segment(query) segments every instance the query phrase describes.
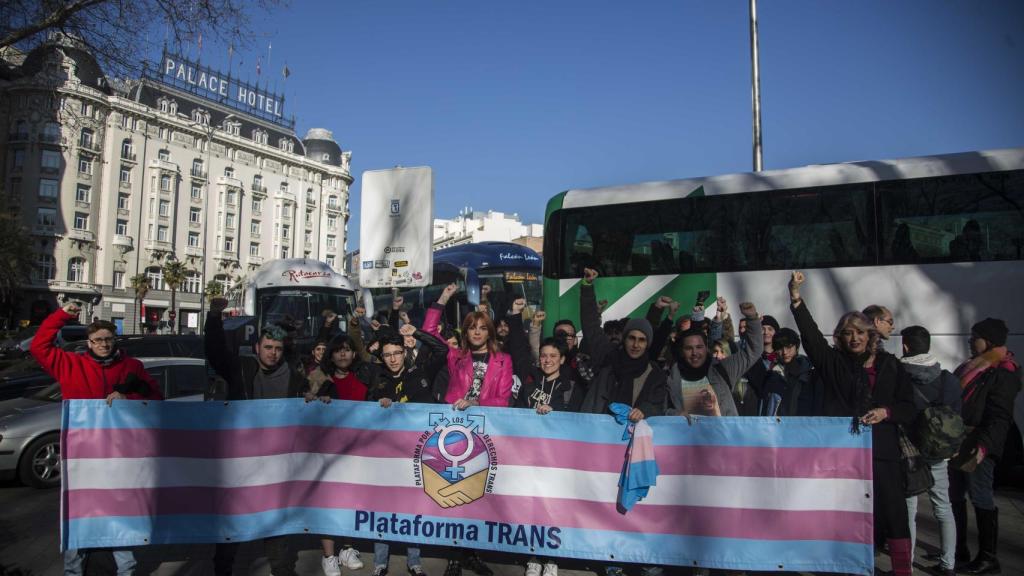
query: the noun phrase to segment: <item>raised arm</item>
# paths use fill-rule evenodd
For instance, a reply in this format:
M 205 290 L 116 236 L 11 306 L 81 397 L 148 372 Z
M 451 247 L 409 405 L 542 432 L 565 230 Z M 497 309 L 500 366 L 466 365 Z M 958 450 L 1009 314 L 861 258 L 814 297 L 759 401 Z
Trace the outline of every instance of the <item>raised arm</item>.
M 357 307 L 353 316 L 349 321 L 349 335 L 356 354 L 359 359 L 364 362 L 371 362 L 371 356 L 366 347 L 363 337 L 361 326 L 361 319 L 366 310 L 361 307 Z
M 528 336 L 531 358 L 533 363 L 539 363 L 539 350 L 542 339 L 542 335 L 543 325 L 546 318 L 546 314 L 543 310 L 539 310 L 534 315 L 530 323 Z
M 614 347 L 602 330 L 600 313 L 598 309 L 593 282 L 599 276 L 597 271 L 589 268 L 585 268 L 580 290 L 580 318 L 585 340 L 589 341 L 588 349 L 594 366 L 600 366 L 607 355 L 611 352 Z
M 513 373 L 524 381 L 534 365 L 530 351 L 530 347 L 522 323 L 522 311 L 525 307 L 526 303 L 525 299 L 519 298 L 513 301 L 509 315 L 504 317 L 509 327 L 509 333 L 505 341 L 505 349 L 511 357 L 513 364 Z
M 823 367 L 827 364 L 831 364 L 830 359 L 837 353 L 830 345 L 812 317 L 801 295 L 800 290 L 806 279 L 805 275 L 799 271 L 794 271 L 789 282 L 789 288 L 791 303 L 791 309 L 801 337 L 802 345 L 808 357 L 814 366 Z M 750 329 L 748 325 L 748 334 Z
M 426 333 L 432 335 L 442 342 L 446 342 L 442 336 L 440 324 L 444 309 L 451 297 L 459 290 L 454 282 L 444 288 L 436 303 L 430 306 L 426 312 L 422 329 Z
M 55 311 L 46 318 L 32 339 L 30 346 L 30 352 L 44 370 L 60 382 L 69 381 L 67 377 L 75 371 L 74 363 L 69 354 L 55 345 L 55 338 L 64 326 L 76 318 L 81 311 L 75 303 L 69 303 L 61 309 Z
M 745 373 L 760 360 L 763 347 L 763 336 L 760 317 L 753 303 L 745 302 L 739 306 L 747 321 L 747 329 L 744 336 L 747 345 L 721 361 L 721 365 L 726 370 L 730 387 L 734 386 Z

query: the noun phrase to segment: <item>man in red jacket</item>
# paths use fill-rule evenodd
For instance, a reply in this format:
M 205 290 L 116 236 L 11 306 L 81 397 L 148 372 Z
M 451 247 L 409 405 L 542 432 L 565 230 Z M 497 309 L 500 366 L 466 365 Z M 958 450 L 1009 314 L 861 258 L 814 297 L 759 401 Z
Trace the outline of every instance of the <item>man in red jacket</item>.
M 163 399 L 158 384 L 145 370 L 141 362 L 128 356 L 116 347 L 115 338 L 116 325 L 106 321 L 95 321 L 86 327 L 88 351 L 84 353 L 70 353 L 54 345 L 54 341 L 63 326 L 78 317 L 81 308 L 73 302 L 52 314 L 43 322 L 32 341 L 30 351 L 42 368 L 60 382 L 63 400 L 82 399 L 105 399 L 109 403 L 117 399 Z
M 162 394 L 156 381 L 145 371 L 142 363 L 117 349 L 115 339 L 116 326 L 106 321 L 95 321 L 86 327 L 88 352 L 80 354 L 68 352 L 54 345 L 54 341 L 63 326 L 78 317 L 81 308 L 75 303 L 69 303 L 62 309 L 56 311 L 43 322 L 32 341 L 30 351 L 42 368 L 60 383 L 63 399 L 105 399 L 110 406 L 114 400 L 129 399 L 141 399 L 162 400 Z M 82 576 L 86 551 L 68 549 L 64 555 L 64 576 Z M 132 576 L 136 563 L 131 549 L 112 550 L 117 567 L 117 576 Z

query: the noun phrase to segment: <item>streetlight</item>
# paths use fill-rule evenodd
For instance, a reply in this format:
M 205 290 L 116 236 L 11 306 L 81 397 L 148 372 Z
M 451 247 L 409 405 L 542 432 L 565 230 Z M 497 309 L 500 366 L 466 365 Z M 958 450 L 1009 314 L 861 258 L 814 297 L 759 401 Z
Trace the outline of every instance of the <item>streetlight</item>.
M 210 169 L 211 159 L 211 149 L 213 141 L 213 137 L 216 127 L 210 124 L 201 124 L 193 122 L 192 125 L 203 130 L 207 133 L 205 166 L 207 171 L 203 202 L 203 250 L 201 264 L 202 269 L 200 275 L 200 290 L 201 308 L 199 322 L 199 333 L 204 333 L 204 327 L 206 311 L 206 299 L 205 289 L 207 282 L 207 265 L 208 243 L 210 213 L 209 209 L 210 183 L 212 177 Z M 228 113 L 223 119 L 221 123 L 223 125 L 236 116 Z

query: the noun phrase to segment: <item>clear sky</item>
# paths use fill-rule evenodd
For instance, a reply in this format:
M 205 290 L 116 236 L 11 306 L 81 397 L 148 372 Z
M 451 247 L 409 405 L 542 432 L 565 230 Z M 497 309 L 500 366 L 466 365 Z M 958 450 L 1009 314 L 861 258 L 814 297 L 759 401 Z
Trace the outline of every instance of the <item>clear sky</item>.
M 546 200 L 564 189 L 751 171 L 751 113 L 748 8 L 747 0 L 614 2 L 599 0 L 496 1 L 360 0 L 330 1 L 292 0 L 292 6 L 256 23 L 260 34 L 250 52 L 235 57 L 254 79 L 257 52 L 262 54 L 264 78 L 279 80 L 285 61 L 292 73 L 285 86 L 287 112 L 297 115 L 299 136 L 312 126 L 331 129 L 343 149 L 354 152 L 349 250 L 359 245 L 359 191 L 363 171 L 397 166 L 433 166 L 435 177 L 435 217 L 452 218 L 463 206 L 519 213 L 524 222 L 542 222 Z M 1019 0 L 874 0 L 870 1 L 762 0 L 759 4 L 764 162 L 766 170 L 824 163 L 1024 146 L 1024 3 Z M 203 62 L 227 61 L 226 50 L 207 44 Z M 266 43 L 274 45 L 267 65 Z

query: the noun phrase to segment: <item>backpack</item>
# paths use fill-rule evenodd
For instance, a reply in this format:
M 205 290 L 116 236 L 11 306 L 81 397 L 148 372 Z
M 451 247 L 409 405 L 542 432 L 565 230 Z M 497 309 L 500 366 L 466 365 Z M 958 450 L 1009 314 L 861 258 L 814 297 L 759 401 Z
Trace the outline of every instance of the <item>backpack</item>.
M 929 402 L 928 406 L 918 415 L 913 425 L 913 439 L 922 456 L 930 460 L 941 460 L 951 458 L 959 449 L 966 435 L 966 431 L 962 417 L 951 408 L 943 404 Z M 914 386 L 915 392 L 927 401 L 923 394 Z

